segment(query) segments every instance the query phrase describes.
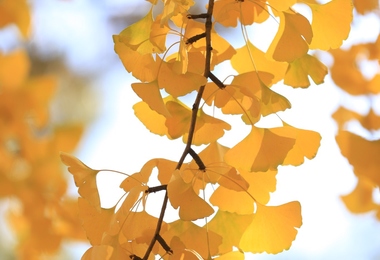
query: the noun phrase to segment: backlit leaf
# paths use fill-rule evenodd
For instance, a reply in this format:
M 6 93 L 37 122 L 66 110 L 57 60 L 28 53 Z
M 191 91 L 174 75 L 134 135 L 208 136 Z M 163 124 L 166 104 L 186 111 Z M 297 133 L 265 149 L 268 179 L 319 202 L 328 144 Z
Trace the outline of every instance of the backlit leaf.
M 96 180 L 96 176 L 99 171 L 91 169 L 78 159 L 73 156 L 66 153 L 61 152 L 60 156 L 63 163 L 68 167 L 68 171 L 74 176 L 75 184 L 78 188 L 78 193 L 94 208 L 99 211 L 101 210 L 100 205 L 100 199 L 97 186 Z
M 299 13 L 294 13 L 285 11 L 283 12 L 278 12 L 280 19 L 279 29 L 268 50 L 267 55 L 275 60 L 280 61 L 284 61 L 291 62 L 298 58 L 302 57 L 304 55 L 308 52 L 309 46 L 313 37 L 313 32 L 309 23 L 307 19 Z
M 2 90 L 7 89 L 14 89 L 19 87 L 25 82 L 27 77 L 29 73 L 30 66 L 30 62 L 26 51 L 20 49 L 12 52 L 8 54 L 2 54 L 0 50 L 0 87 Z M 0 5 L 3 3 L 1 1 Z M 1 18 L 1 13 L 0 16 Z
M 285 134 L 288 130 L 281 128 L 265 129 L 252 126 L 251 132 L 240 142 L 226 153 L 225 157 L 225 161 L 239 170 L 240 169 L 247 171 L 266 171 L 270 169 L 276 169 L 278 165 L 282 165 L 288 153 L 293 147 L 295 143 L 295 139 L 281 135 L 283 131 Z
M 30 19 L 30 13 L 27 0 L 4 0 L 0 2 L 0 28 L 12 24 L 16 25 L 20 31 L 21 35 L 25 38 L 29 35 Z
M 108 209 L 104 209 L 102 208 L 98 209 L 90 204 L 89 201 L 79 196 L 78 200 L 79 210 L 79 214 L 83 222 L 83 227 L 86 233 L 88 239 L 92 245 L 100 245 L 103 237 L 103 233 L 108 230 L 115 211 L 115 207 Z
M 347 158 L 349 162 L 354 168 L 354 172 L 358 177 L 362 178 L 366 178 L 372 181 L 375 185 L 380 186 L 380 177 L 379 173 L 380 165 L 380 160 L 378 159 L 378 155 L 380 152 L 380 140 L 372 141 L 367 140 L 359 136 L 354 134 L 347 131 L 339 131 L 337 137 L 336 135 L 336 140 L 343 156 Z
M 294 201 L 278 206 L 265 206 L 257 203 L 257 209 L 252 221 L 242 236 L 239 247 L 246 252 L 260 253 L 265 252 L 275 254 L 289 249 L 298 232 L 297 228 L 298 228 L 302 225 L 301 208 L 299 202 Z
M 349 0 L 333 0 L 325 4 L 308 4 L 311 9 L 312 13 L 312 22 L 313 38 L 310 44 L 310 48 L 313 49 L 329 50 L 330 48 L 334 49 L 340 47 L 342 44 L 343 40 L 347 39 L 350 29 L 350 25 L 353 18 L 352 12 L 353 8 L 352 2 Z
M 261 23 L 269 18 L 267 7 L 265 3 L 260 1 L 247 1 L 225 0 L 220 0 L 215 2 L 214 7 L 214 15 L 215 21 L 227 27 L 237 27 L 237 21 L 244 25 L 250 25 L 254 22 Z
M 356 213 L 364 213 L 375 209 L 379 207 L 380 207 L 380 206 L 374 203 L 373 198 L 373 192 L 375 188 L 373 184 L 369 181 L 364 178 L 359 178 L 358 182 L 354 190 L 349 194 L 342 196 L 341 197 L 346 206 L 351 212 Z
M 297 59 L 290 63 L 285 75 L 284 80 L 284 84 L 294 87 L 300 87 L 304 88 L 310 86 L 309 76 L 311 77 L 315 84 L 320 84 L 324 82 L 324 78 L 328 72 L 327 67 L 316 58 L 306 53 L 305 55 Z
M 185 183 L 177 171 L 173 175 L 172 179 L 167 186 L 168 196 L 171 203 L 174 208 L 179 208 L 179 217 L 183 220 L 194 220 L 206 217 L 212 214 L 214 211 L 210 205 L 196 194 L 191 183 Z
M 150 108 L 158 113 L 167 117 L 171 115 L 170 114 L 167 110 L 162 98 L 157 81 L 152 81 L 154 82 L 146 83 L 134 83 L 131 85 L 133 90 L 144 102 L 148 104 Z
M 218 210 L 218 211 L 211 221 L 208 224 L 208 229 L 223 237 L 223 242 L 219 247 L 219 251 L 221 254 L 226 253 L 232 250 L 232 247 L 239 247 L 239 242 L 244 232 L 253 219 L 253 214 L 247 215 L 239 215 L 235 213 L 231 213 L 226 211 Z M 225 224 L 228 223 L 228 225 Z

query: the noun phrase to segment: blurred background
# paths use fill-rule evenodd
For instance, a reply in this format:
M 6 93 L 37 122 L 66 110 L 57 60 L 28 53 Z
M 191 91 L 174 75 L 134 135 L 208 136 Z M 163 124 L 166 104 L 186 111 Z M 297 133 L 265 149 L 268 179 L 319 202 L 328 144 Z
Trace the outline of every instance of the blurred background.
M 28 1 L 2 0 L 0 6 L 0 259 L 79 259 L 89 246 L 75 212 L 77 191 L 72 178 L 59 160 L 59 150 L 72 153 L 90 167 L 96 169 L 112 169 L 131 174 L 140 170 L 143 164 L 151 158 L 179 159 L 184 146 L 180 140 L 170 141 L 165 137 L 154 136 L 135 117 L 131 106 L 140 100 L 129 87 L 135 80 L 124 68 L 114 50 L 112 35 L 117 34 L 146 14 L 150 7 L 149 2 L 141 0 L 35 0 Z M 380 259 L 380 193 L 378 187 L 363 191 L 355 200 L 360 206 L 348 208 L 341 197 L 350 194 L 357 186 L 358 180 L 353 171 L 353 167 L 342 154 L 334 137 L 342 127 L 368 140 L 379 147 L 379 128 L 367 129 L 359 121 L 373 110 L 375 123 L 380 112 L 378 84 L 380 43 L 378 39 L 380 30 L 378 1 L 354 1 L 355 7 L 351 34 L 342 47 L 342 53 L 315 53 L 331 68 L 341 55 L 348 58 L 341 63 L 352 65 L 356 71 L 347 69 L 347 79 L 358 84 L 356 92 L 335 84 L 333 74 L 326 77 L 324 84 L 303 89 L 295 89 L 279 84 L 273 88 L 288 98 L 292 104 L 292 109 L 279 114 L 289 124 L 321 133 L 322 141 L 317 157 L 298 167 L 280 167 L 277 182 L 277 191 L 272 194 L 270 204 L 275 205 L 293 200 L 301 201 L 303 224 L 291 249 L 277 255 L 248 255 L 246 259 Z M 123 176 L 108 174 L 98 175 L 102 206 L 112 207 L 122 194 L 117 188 Z M 252 35 L 260 33 L 260 41 L 253 39 L 253 43 L 264 51 L 277 28 L 263 29 L 252 26 L 247 29 Z M 240 30 L 218 28 L 220 34 L 237 47 L 242 45 Z M 222 143 L 231 145 L 242 139 L 249 130 L 243 126 L 226 134 Z M 332 115 L 342 107 L 359 115 L 345 114 L 346 121 Z M 228 65 L 222 64 L 217 69 L 221 76 L 231 74 Z M 260 124 L 275 124 L 275 118 L 264 118 Z M 206 1 L 200 1 L 195 8 L 204 8 Z M 296 5 L 299 10 L 307 12 L 302 5 Z M 365 152 L 380 153 L 380 148 Z M 372 87 L 363 87 L 365 82 Z

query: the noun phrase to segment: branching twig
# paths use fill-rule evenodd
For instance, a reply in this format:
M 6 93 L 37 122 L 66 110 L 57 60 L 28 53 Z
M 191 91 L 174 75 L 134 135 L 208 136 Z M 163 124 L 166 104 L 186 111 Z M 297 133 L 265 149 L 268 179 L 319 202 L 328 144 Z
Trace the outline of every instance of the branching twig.
M 178 163 L 176 169 L 180 169 L 187 155 L 192 151 L 191 147 L 193 140 L 197 118 L 197 116 L 205 86 L 206 85 L 202 85 L 199 89 L 194 103 L 192 109 L 192 114 L 191 119 L 186 146 Z M 211 42 L 212 18 L 213 8 L 214 4 L 214 0 L 209 0 L 207 15 L 203 14 L 199 15 L 206 18 L 205 27 L 205 33 L 201 36 L 206 38 L 206 47 L 205 64 L 204 77 L 208 78 L 210 74 L 211 62 L 211 53 L 212 49 Z M 147 260 L 151 252 L 158 237 L 160 237 L 160 232 L 162 224 L 168 201 L 168 195 L 166 190 L 161 210 L 158 220 L 156 228 L 155 233 L 147 250 L 144 256 L 143 260 Z M 201 168 L 199 164 L 197 165 Z
M 191 148 L 190 147 L 189 153 L 197 164 L 199 168 L 199 170 L 203 170 L 203 172 L 206 168 L 203 162 L 197 153 Z

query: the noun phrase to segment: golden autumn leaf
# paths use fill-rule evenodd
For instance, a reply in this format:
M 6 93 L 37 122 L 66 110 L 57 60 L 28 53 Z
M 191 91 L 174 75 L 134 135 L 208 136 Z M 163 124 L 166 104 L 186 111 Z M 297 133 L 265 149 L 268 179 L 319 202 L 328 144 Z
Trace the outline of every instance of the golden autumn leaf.
M 68 167 L 68 171 L 74 176 L 75 184 L 78 188 L 78 193 L 93 207 L 98 211 L 102 210 L 101 209 L 100 204 L 100 199 L 97 186 L 96 180 L 96 176 L 99 171 L 91 169 L 78 159 L 73 156 L 63 152 L 61 152 L 60 157 L 63 163 Z
M 165 1 L 164 4 L 164 9 L 162 12 L 162 16 L 161 25 L 167 23 L 169 19 L 170 19 L 180 13 L 186 13 L 190 7 L 194 5 L 196 3 L 192 0 L 185 1 L 181 0 L 173 0 L 169 1 Z
M 311 26 L 309 22 L 305 17 L 298 13 L 289 12 L 288 10 L 283 12 L 277 12 L 280 18 L 280 22 L 278 30 L 275 37 L 269 47 L 267 53 L 267 57 L 272 58 L 277 61 L 284 61 L 291 62 L 296 59 L 301 57 L 307 53 L 309 49 L 309 45 L 313 37 L 313 32 Z
M 152 13 L 153 9 L 150 9 L 146 16 L 140 20 L 124 29 L 119 35 L 118 40 L 123 43 L 133 50 L 138 52 L 140 55 L 155 53 L 161 53 L 165 51 L 165 37 L 170 29 L 165 26 L 159 26 L 159 20 L 154 21 Z
M 110 227 L 112 219 L 113 219 L 115 211 L 115 207 L 109 209 L 97 208 L 90 204 L 90 203 L 86 198 L 78 197 L 79 214 L 83 222 L 83 227 L 86 232 L 87 237 L 91 244 L 92 245 L 100 245 L 105 232 L 107 232 Z
M 244 25 L 251 25 L 253 22 L 260 23 L 268 19 L 269 17 L 269 13 L 266 4 L 262 1 L 246 1 L 224 0 L 220 0 L 215 2 L 214 7 L 214 14 L 215 21 L 227 27 L 237 27 L 237 21 Z
M 380 210 L 380 205 L 374 203 L 373 198 L 373 192 L 375 188 L 372 182 L 367 180 L 364 178 L 359 178 L 356 186 L 354 190 L 349 194 L 342 196 L 341 197 L 346 206 L 351 212 L 356 213 L 364 213 L 379 208 Z
M 342 45 L 343 40 L 347 39 L 348 35 L 350 31 L 350 25 L 353 18 L 353 13 L 352 15 L 353 8 L 352 1 L 348 0 L 333 0 L 325 4 L 312 4 L 305 2 L 310 8 L 312 12 L 312 22 L 313 38 L 310 44 L 310 49 L 318 49 L 323 50 L 336 49 Z
M 151 109 L 162 115 L 166 117 L 170 117 L 170 114 L 166 108 L 165 104 L 160 93 L 158 84 L 157 80 L 149 83 L 134 83 L 131 85 L 134 92 L 147 104 L 148 104 Z
M 251 222 L 253 218 L 253 214 L 245 215 L 240 215 L 235 213 L 231 213 L 226 211 L 219 210 L 216 214 L 208 224 L 207 226 L 208 230 L 212 231 L 224 238 L 223 239 L 222 243 L 219 247 L 219 253 L 222 254 L 232 251 L 232 247 L 239 247 L 239 242 L 243 234 Z M 230 225 L 226 225 L 227 222 Z
M 288 65 L 286 62 L 281 62 L 270 59 L 267 58 L 264 52 L 254 46 L 249 40 L 246 45 L 240 48 L 236 49 L 236 53 L 231 59 L 231 64 L 234 69 L 241 74 L 254 71 L 259 71 L 266 72 L 273 75 L 272 84 L 276 83 L 281 80 L 284 76 Z
M 210 202 L 215 206 L 218 206 L 220 210 L 227 211 L 232 213 L 243 214 L 252 214 L 254 211 L 254 201 L 257 201 L 263 204 L 267 203 L 270 198 L 270 193 L 275 191 L 276 187 L 276 177 L 277 171 L 259 172 L 247 172 L 241 171 L 240 174 L 249 185 L 248 189 L 239 191 L 223 185 L 219 186 L 213 193 L 210 198 Z
M 192 251 L 200 255 L 203 259 L 207 259 L 209 256 L 218 254 L 219 249 L 218 248 L 221 243 L 223 238 L 221 236 L 210 230 L 207 230 L 205 227 L 201 227 L 195 224 L 190 221 L 185 221 L 180 219 L 168 224 L 169 227 L 167 232 L 163 233 L 162 237 L 167 241 L 170 241 L 176 237 L 182 242 L 187 250 Z M 196 237 L 198 239 L 193 239 Z
M 108 245 L 95 245 L 97 246 L 90 247 L 83 255 L 81 259 L 84 260 L 92 260 L 99 259 L 110 260 L 112 256 L 114 249 L 112 246 Z
M 315 84 L 320 84 L 324 82 L 324 79 L 328 72 L 327 67 L 316 58 L 306 53 L 305 55 L 289 63 L 289 65 L 284 78 L 284 84 L 294 87 L 300 87 L 304 88 L 310 86 L 309 75 Z
M 372 181 L 375 186 L 380 186 L 380 177 L 379 172 L 380 166 L 380 162 L 378 158 L 378 154 L 380 153 L 380 140 L 372 141 L 367 140 L 364 138 L 349 132 L 340 130 L 336 136 L 336 140 L 343 156 L 347 158 L 349 163 L 354 167 L 354 173 L 360 178 L 364 178 Z
M 153 133 L 161 136 L 165 135 L 170 139 L 174 139 L 172 138 L 171 138 L 168 132 L 168 129 L 165 124 L 166 120 L 166 118 L 162 115 L 151 109 L 148 104 L 142 101 L 133 105 L 134 112 L 136 116 L 144 125 L 149 131 Z
M 246 252 L 258 253 L 265 252 L 275 254 L 289 249 L 298 232 L 297 227 L 298 229 L 302 225 L 301 208 L 299 202 L 294 201 L 278 206 L 265 206 L 256 202 L 257 209 L 251 222 L 243 234 L 239 244 L 239 247 Z
M 278 165 L 282 165 L 288 153 L 293 147 L 296 139 L 287 137 L 282 133 L 286 133 L 287 129 L 281 128 L 275 128 L 269 129 L 259 128 L 252 126 L 251 132 L 240 142 L 226 153 L 225 157 L 225 161 L 239 170 L 241 169 L 247 171 L 266 171 L 270 169 L 276 169 Z
M 179 208 L 179 215 L 180 219 L 185 220 L 194 220 L 206 217 L 210 215 L 214 212 L 213 208 L 205 201 L 198 196 L 195 192 L 191 183 L 187 183 L 183 180 L 178 171 L 175 171 L 171 180 L 168 184 L 167 189 L 168 195 L 170 202 L 175 209 Z
M 371 108 L 367 115 L 363 117 L 360 121 L 361 125 L 365 128 L 371 131 L 375 131 L 380 129 L 380 116 L 376 114 L 374 110 Z
M 29 35 L 30 19 L 30 14 L 27 0 L 4 0 L 0 2 L 0 28 L 6 26 L 10 24 L 15 24 L 18 28 L 22 36 L 25 38 Z

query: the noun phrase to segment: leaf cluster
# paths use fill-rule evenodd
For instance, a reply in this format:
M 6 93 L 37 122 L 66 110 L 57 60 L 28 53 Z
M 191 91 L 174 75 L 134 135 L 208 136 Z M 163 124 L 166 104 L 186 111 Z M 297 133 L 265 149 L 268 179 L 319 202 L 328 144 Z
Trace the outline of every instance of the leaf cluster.
M 62 161 L 68 166 L 78 188 L 80 213 L 87 236 L 93 246 L 84 254 L 83 259 L 153 259 L 157 254 L 163 259 L 244 259 L 244 252 L 266 252 L 275 254 L 289 249 L 302 223 L 300 202 L 294 201 L 278 205 L 269 205 L 270 193 L 275 191 L 278 166 L 285 165 L 301 166 L 305 159 L 314 159 L 320 144 L 320 135 L 313 131 L 300 129 L 281 120 L 282 126 L 265 128 L 255 126 L 265 116 L 274 115 L 291 107 L 289 100 L 270 87 L 281 81 L 287 86 L 306 88 L 313 82 L 319 84 L 323 82 L 328 69 L 313 54 L 312 50 L 338 48 L 349 33 L 353 7 L 349 0 L 336 0 L 323 4 L 310 0 L 229 0 L 209 1 L 204 13 L 191 14 L 191 8 L 196 1 L 162 1 L 161 10 L 157 0 L 148 0 L 152 5 L 147 14 L 140 20 L 124 29 L 120 34 L 113 36 L 115 50 L 125 67 L 139 82 L 132 84 L 132 89 L 143 100 L 133 106 L 135 114 L 150 132 L 171 139 L 181 138 L 186 146 L 177 162 L 156 157 L 145 163 L 139 172 L 133 174 L 119 173 L 127 176 L 120 186 L 125 192 L 116 205 L 109 209 L 101 208 L 96 177 L 101 170 L 92 169 L 74 157 L 66 153 L 61 154 Z M 226 147 L 219 141 L 232 126 L 228 122 L 209 113 L 210 108 L 215 108 L 223 114 L 240 116 L 243 124 L 250 128 L 250 132 L 232 147 Z M 271 18 L 279 25 L 267 51 L 262 51 L 252 43 L 247 28 L 254 24 L 261 26 Z M 216 31 L 216 24 L 228 27 L 240 26 L 243 45 L 235 48 Z M 165 192 L 160 213 L 151 215 L 147 209 L 148 198 L 157 192 Z M 237 74 L 231 76 L 230 84 L 213 70 L 223 62 L 229 62 Z M 178 219 L 172 222 L 164 222 L 164 215 L 168 206 L 178 210 Z M 312 22 L 293 8 L 296 3 L 311 9 Z M 183 97 L 194 92 L 196 96 L 192 106 L 187 105 Z M 200 153 L 195 152 L 193 147 L 206 145 Z M 149 185 L 154 177 L 161 184 L 157 186 Z M 192 159 L 188 164 L 184 161 L 189 155 Z M 154 168 L 158 170 L 157 178 L 152 173 Z M 204 219 L 204 224 L 195 221 Z

